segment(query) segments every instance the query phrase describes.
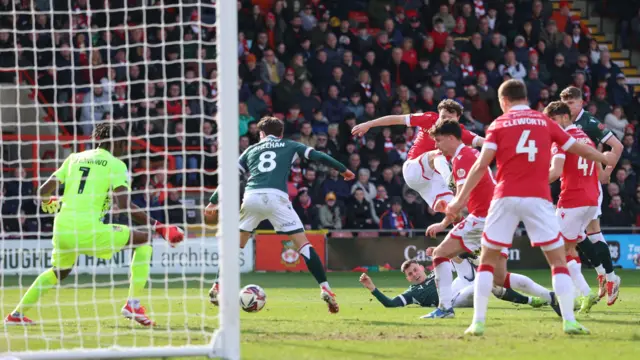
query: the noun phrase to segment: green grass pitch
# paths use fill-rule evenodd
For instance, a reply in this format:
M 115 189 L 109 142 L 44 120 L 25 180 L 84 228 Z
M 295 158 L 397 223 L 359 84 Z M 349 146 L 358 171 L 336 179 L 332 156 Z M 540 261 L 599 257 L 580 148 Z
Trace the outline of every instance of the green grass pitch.
M 527 306 L 517 306 L 495 299 L 490 300 L 486 335 L 480 338 L 469 338 L 462 335 L 472 316 L 472 309 L 456 309 L 456 319 L 422 320 L 418 318 L 430 310 L 421 308 L 385 309 L 358 283 L 358 273 L 329 273 L 330 282 L 340 301 L 341 311 L 336 315 L 329 314 L 324 303 L 319 300 L 319 290 L 310 274 L 246 274 L 242 276 L 242 284 L 254 283 L 263 287 L 267 294 L 267 305 L 261 312 L 253 314 L 242 313 L 242 359 L 436 359 L 445 357 L 464 359 L 530 359 L 541 360 L 554 358 L 597 359 L 637 359 L 640 352 L 640 271 L 619 271 L 623 281 L 620 298 L 614 306 L 608 307 L 604 300 L 594 307 L 590 315 L 578 315 L 578 319 L 593 332 L 590 336 L 572 337 L 562 334 L 560 320 L 550 308 L 534 309 Z M 205 343 L 217 324 L 217 309 L 208 304 L 206 293 L 210 284 L 154 279 L 150 293 L 153 299 L 143 300 L 160 326 L 152 331 L 139 327 L 121 318 L 119 311 L 127 294 L 126 277 L 115 278 L 119 285 L 115 288 L 93 286 L 90 275 L 78 278 L 80 289 L 69 288 L 47 294 L 40 309 L 35 309 L 29 315 L 43 324 L 27 328 L 6 326 L 0 336 L 0 353 L 12 350 L 72 347 L 173 345 Z M 397 271 L 370 274 L 377 286 L 390 296 L 400 293 L 407 285 L 402 274 Z M 0 306 L 4 315 L 13 308 L 21 295 L 20 290 L 7 288 L 18 285 L 18 278 L 5 278 L 0 295 Z M 549 271 L 526 271 L 527 275 L 545 286 L 550 286 Z M 586 269 L 586 275 L 594 287 L 595 271 Z M 96 277 L 96 283 L 110 282 L 109 277 Z M 23 286 L 28 286 L 33 277 L 21 279 Z M 92 299 L 98 299 L 100 304 L 92 305 Z

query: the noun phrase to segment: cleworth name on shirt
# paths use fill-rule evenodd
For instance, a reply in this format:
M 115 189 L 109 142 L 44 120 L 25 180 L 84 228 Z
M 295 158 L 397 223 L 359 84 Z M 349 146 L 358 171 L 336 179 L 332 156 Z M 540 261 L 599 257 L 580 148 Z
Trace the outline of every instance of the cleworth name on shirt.
M 531 125 L 548 126 L 546 120 L 541 118 L 515 118 L 517 119 L 512 119 L 504 121 L 503 126 L 504 127 L 509 127 L 523 125 Z

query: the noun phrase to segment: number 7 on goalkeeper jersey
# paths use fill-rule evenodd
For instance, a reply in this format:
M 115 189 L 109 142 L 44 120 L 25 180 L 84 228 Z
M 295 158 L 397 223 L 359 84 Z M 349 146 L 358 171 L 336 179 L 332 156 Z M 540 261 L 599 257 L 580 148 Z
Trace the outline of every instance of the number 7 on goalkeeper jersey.
M 94 256 L 104 259 L 110 259 L 114 253 L 118 252 L 128 243 L 130 236 L 130 228 L 123 225 L 103 224 L 101 220 L 111 205 L 111 198 L 110 191 L 120 187 L 130 189 L 126 164 L 105 150 L 100 148 L 70 155 L 54 175 L 64 186 L 65 191 L 61 200 L 62 206 L 54 221 L 52 265 L 60 269 L 68 269 L 73 267 L 78 254 L 82 254 Z

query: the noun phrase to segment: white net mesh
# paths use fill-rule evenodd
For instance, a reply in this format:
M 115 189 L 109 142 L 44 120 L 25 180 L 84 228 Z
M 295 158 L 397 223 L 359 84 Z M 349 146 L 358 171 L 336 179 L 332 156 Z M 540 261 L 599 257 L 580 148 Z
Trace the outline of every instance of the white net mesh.
M 218 186 L 217 128 L 215 118 L 217 111 L 216 15 L 214 1 L 178 0 L 46 0 L 26 1 L 0 0 L 0 107 L 2 176 L 0 182 L 3 191 L 0 246 L 0 307 L 5 315 L 11 314 L 38 275 L 52 266 L 53 216 L 42 212 L 37 188 L 72 154 L 95 148 L 97 144 L 90 136 L 96 124 L 107 122 L 123 129 L 128 134 L 126 155 L 121 158 L 128 167 L 131 188 L 130 200 L 159 221 L 184 228 L 185 242 L 173 249 L 160 236 L 154 235 L 149 281 L 139 300 L 157 326 L 150 330 L 124 318 L 120 310 L 127 303 L 132 249 L 117 250 L 109 260 L 79 253 L 72 274 L 39 298 L 25 315 L 36 323 L 31 326 L 4 326 L 1 336 L 0 353 L 11 352 L 69 349 L 101 349 L 117 347 L 194 347 L 209 344 L 214 330 L 218 327 L 217 310 L 209 305 L 207 294 L 219 265 L 219 246 L 213 229 L 202 227 L 201 210 L 207 202 L 212 188 Z M 107 214 L 105 223 L 124 224 L 138 231 L 153 233 L 151 227 L 134 225 L 128 212 L 114 206 Z

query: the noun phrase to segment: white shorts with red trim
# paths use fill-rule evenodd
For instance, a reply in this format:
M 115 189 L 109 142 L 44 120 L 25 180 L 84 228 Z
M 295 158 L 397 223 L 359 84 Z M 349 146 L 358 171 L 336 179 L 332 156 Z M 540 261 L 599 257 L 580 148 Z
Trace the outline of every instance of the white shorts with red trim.
M 586 207 L 566 208 L 558 208 L 556 211 L 557 218 L 560 226 L 560 231 L 565 241 L 570 242 L 580 242 L 586 238 L 586 229 L 589 223 L 594 219 L 594 215 L 597 214 L 599 207 L 593 206 L 584 206 Z
M 596 214 L 593 216 L 592 220 L 594 220 L 599 219 L 602 214 L 602 210 L 603 194 L 602 186 L 599 184 L 598 188 L 599 190 L 598 205 L 596 210 Z
M 482 235 L 485 223 L 485 218 L 481 218 L 470 215 L 460 222 L 449 232 L 448 236 L 455 240 L 459 241 L 462 248 L 469 253 L 473 253 L 479 250 L 481 246 Z
M 523 222 L 532 246 L 539 246 L 549 250 L 563 245 L 558 222 L 554 212 L 553 204 L 546 199 L 531 197 L 502 197 L 492 201 L 485 224 L 482 244 L 492 248 L 511 247 L 515 231 L 519 223 Z
M 419 193 L 422 198 L 426 201 L 428 205 L 433 209 L 436 201 L 441 199 L 449 203 L 453 198 L 453 193 L 449 188 L 444 178 L 436 171 L 429 166 L 427 153 L 426 153 L 417 158 L 405 161 L 403 168 L 403 176 L 407 185 L 412 189 Z

